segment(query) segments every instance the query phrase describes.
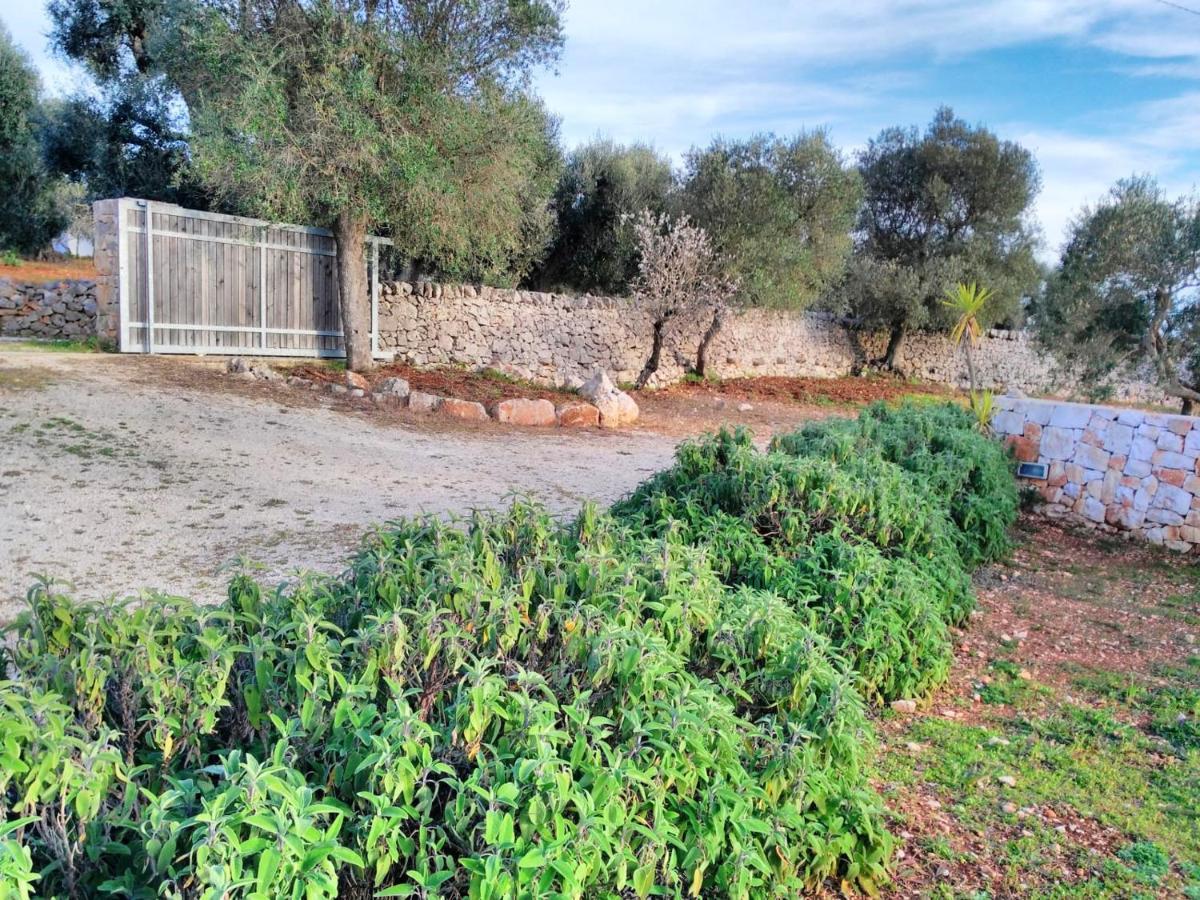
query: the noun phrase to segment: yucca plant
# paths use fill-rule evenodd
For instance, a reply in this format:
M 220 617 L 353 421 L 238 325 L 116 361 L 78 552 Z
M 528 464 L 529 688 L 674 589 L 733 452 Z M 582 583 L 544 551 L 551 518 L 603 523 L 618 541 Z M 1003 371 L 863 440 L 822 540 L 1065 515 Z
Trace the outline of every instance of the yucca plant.
M 950 340 L 962 349 L 967 365 L 970 390 L 972 395 L 977 391 L 978 385 L 973 357 L 973 350 L 977 345 L 982 335 L 980 317 L 992 295 L 990 290 L 973 282 L 969 284 L 960 283 L 947 290 L 942 303 L 955 318 L 950 334 Z
M 979 432 L 985 435 L 992 434 L 991 423 L 994 413 L 994 395 L 990 390 L 977 391 L 972 391 L 970 397 L 970 408 L 976 420 L 976 427 Z

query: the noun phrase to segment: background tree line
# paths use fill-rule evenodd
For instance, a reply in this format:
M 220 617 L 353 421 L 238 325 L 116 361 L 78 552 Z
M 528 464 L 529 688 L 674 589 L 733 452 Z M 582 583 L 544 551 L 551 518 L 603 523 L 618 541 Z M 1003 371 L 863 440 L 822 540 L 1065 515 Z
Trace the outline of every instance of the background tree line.
M 1072 364 L 1102 374 L 1151 362 L 1170 391 L 1196 401 L 1196 203 L 1168 200 L 1146 179 L 1123 183 L 1096 210 L 1085 210 L 1054 273 L 1041 270 L 1030 210 L 1041 183 L 1031 152 L 941 108 L 925 128 L 888 127 L 851 158 L 819 131 L 715 140 L 687 152 L 679 167 L 651 146 L 597 139 L 564 154 L 554 120 L 531 89 L 530 73 L 557 61 L 563 43 L 562 0 L 51 0 L 52 44 L 59 54 L 85 68 L 94 85 L 72 98 L 42 99 L 35 72 L 6 34 L 0 41 L 0 157 L 9 189 L 0 203 L 0 246 L 33 253 L 66 224 L 72 202 L 122 194 L 331 227 L 341 248 L 343 311 L 354 368 L 368 366 L 360 250 L 368 230 L 391 235 L 413 269 L 434 277 L 580 292 L 639 293 L 663 280 L 645 271 L 651 220 L 662 239 L 700 228 L 708 260 L 680 267 L 732 292 L 700 303 L 659 302 L 674 315 L 706 315 L 714 332 L 728 304 L 827 309 L 890 335 L 877 366 L 896 369 L 907 333 L 953 326 L 944 298 L 951 286 L 970 281 L 990 289 L 979 325 L 1020 325 L 1029 314 L 1047 343 Z

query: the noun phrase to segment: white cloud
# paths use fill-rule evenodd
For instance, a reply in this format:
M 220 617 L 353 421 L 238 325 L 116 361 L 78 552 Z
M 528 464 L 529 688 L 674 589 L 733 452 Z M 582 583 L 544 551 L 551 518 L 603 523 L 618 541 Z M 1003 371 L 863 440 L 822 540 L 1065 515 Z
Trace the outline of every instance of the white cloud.
M 1066 227 L 1084 205 L 1095 203 L 1117 179 L 1148 169 L 1143 163 L 1152 162 L 1123 141 L 1086 137 L 1058 132 L 1031 131 L 1014 135 L 1017 140 L 1035 154 L 1041 169 L 1043 184 L 1034 209 L 1045 236 L 1042 257 L 1049 262 L 1056 259 L 1061 248 Z
M 1036 213 L 1046 237 L 1044 257 L 1049 260 L 1057 256 L 1063 242 L 1066 227 L 1082 208 L 1099 200 L 1117 180 L 1137 174 L 1153 174 L 1167 193 L 1173 195 L 1195 191 L 1195 173 L 1190 155 L 1195 134 L 1200 133 L 1200 91 L 1165 100 L 1153 102 L 1128 110 L 1125 130 L 1109 136 L 1086 136 L 1051 130 L 1014 131 L 1014 138 L 1034 152 L 1042 172 L 1043 188 L 1036 203 Z
M 568 11 L 567 22 L 572 44 L 588 52 L 594 46 L 696 59 L 739 59 L 743 62 L 792 61 L 838 63 L 916 52 L 953 58 L 1000 46 L 1058 38 L 1083 39 L 1102 33 L 1115 41 L 1130 27 L 1163 20 L 1171 11 L 1140 0 L 933 0 L 825 0 L 728 3 L 717 0 L 662 0 L 649 4 L 639 0 L 576 0 Z
M 828 126 L 842 146 L 861 145 L 883 125 L 925 121 L 940 98 L 953 95 L 953 76 L 936 64 L 964 60 L 984 50 L 1053 41 L 1129 56 L 1127 74 L 1183 75 L 1174 69 L 1200 70 L 1200 19 L 1149 0 L 788 0 L 734 3 L 719 0 L 574 0 L 567 16 L 568 44 L 559 79 L 543 79 L 539 86 L 550 107 L 563 115 L 563 136 L 571 144 L 601 132 L 620 140 L 647 140 L 674 154 L 717 133 L 736 134 Z M 1025 101 L 1030 114 L 1006 112 L 996 129 L 1028 145 L 1038 156 L 1045 185 L 1037 206 L 1049 256 L 1057 251 L 1065 225 L 1083 203 L 1096 201 L 1115 180 L 1135 172 L 1156 172 L 1166 185 L 1186 185 L 1188 154 L 1200 129 L 1200 93 L 1127 108 L 1115 118 L 1105 97 L 1097 96 L 1094 108 L 1085 102 L 1071 120 L 1046 126 L 1034 96 Z M 1004 85 L 996 85 L 995 99 L 1010 101 Z M 970 120 L 974 110 L 959 109 Z

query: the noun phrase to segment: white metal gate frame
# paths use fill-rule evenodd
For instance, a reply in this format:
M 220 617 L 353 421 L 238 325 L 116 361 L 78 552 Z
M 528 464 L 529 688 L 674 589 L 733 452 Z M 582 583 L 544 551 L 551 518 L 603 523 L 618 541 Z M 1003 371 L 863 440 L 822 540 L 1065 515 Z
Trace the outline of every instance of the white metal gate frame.
M 288 335 L 322 337 L 343 337 L 343 331 L 272 328 L 266 327 L 266 252 L 273 249 L 336 257 L 336 252 L 269 243 L 265 238 L 269 227 L 284 227 L 310 234 L 333 237 L 330 230 L 309 226 L 286 226 L 261 220 L 188 210 L 187 217 L 261 227 L 264 238 L 257 241 L 180 232 L 153 228 L 153 211 L 175 207 L 150 201 L 123 198 L 117 201 L 120 332 L 119 351 L 125 353 L 202 354 L 339 358 L 346 356 L 344 349 L 266 347 L 267 335 Z M 260 273 L 258 285 L 260 325 L 256 326 L 225 326 L 204 324 L 157 322 L 154 317 L 153 236 L 231 244 L 258 248 Z M 159 329 L 249 334 L 259 335 L 259 347 L 178 345 L 154 343 L 154 332 Z M 145 235 L 146 283 L 146 321 L 131 321 L 129 295 L 130 281 L 128 235 Z M 370 334 L 372 354 L 374 358 L 390 358 L 393 354 L 380 352 L 378 338 L 379 266 L 379 246 L 394 244 L 389 238 L 367 236 L 369 245 L 371 321 Z M 145 210 L 145 227 L 128 225 L 128 212 L 132 209 Z M 134 342 L 129 334 L 133 328 L 144 328 L 145 340 Z

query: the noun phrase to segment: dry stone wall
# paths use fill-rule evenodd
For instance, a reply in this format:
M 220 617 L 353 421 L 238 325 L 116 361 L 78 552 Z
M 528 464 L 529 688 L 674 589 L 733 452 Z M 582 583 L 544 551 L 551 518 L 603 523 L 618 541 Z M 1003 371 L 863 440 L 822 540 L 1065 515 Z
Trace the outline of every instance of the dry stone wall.
M 522 377 L 557 386 L 576 386 L 599 368 L 608 371 L 617 381 L 633 381 L 651 352 L 651 315 L 628 298 L 555 294 L 464 285 L 398 282 L 382 285 L 379 313 L 381 347 L 415 365 L 446 364 L 496 367 Z M 881 355 L 887 336 L 849 330 L 829 315 L 758 309 L 731 312 L 709 351 L 710 371 L 721 378 L 764 375 L 834 377 L 855 372 L 864 360 Z M 975 353 L 979 377 L 987 388 L 1027 393 L 1054 393 L 1063 389 L 1052 362 L 1022 331 L 992 331 L 984 337 Z M 906 339 L 899 363 L 908 374 L 935 383 L 965 385 L 966 372 L 961 356 L 943 335 L 915 334 Z M 659 385 L 678 381 L 694 363 L 696 350 L 708 321 L 673 324 L 668 331 L 662 366 L 655 383 Z M 1116 399 L 1154 401 L 1161 399 L 1153 385 L 1124 383 L 1115 393 Z
M 44 339 L 84 339 L 96 334 L 96 283 L 89 280 L 69 280 L 40 284 L 30 284 L 0 278 L 0 335 L 8 337 L 22 337 Z
M 1049 515 L 1069 515 L 1103 530 L 1128 532 L 1179 551 L 1194 551 L 1200 544 L 1200 418 L 1092 405 L 1008 397 L 997 398 L 992 427 L 1011 445 L 1018 460 L 1046 465 L 1047 479 L 1029 481 L 1038 491 Z

